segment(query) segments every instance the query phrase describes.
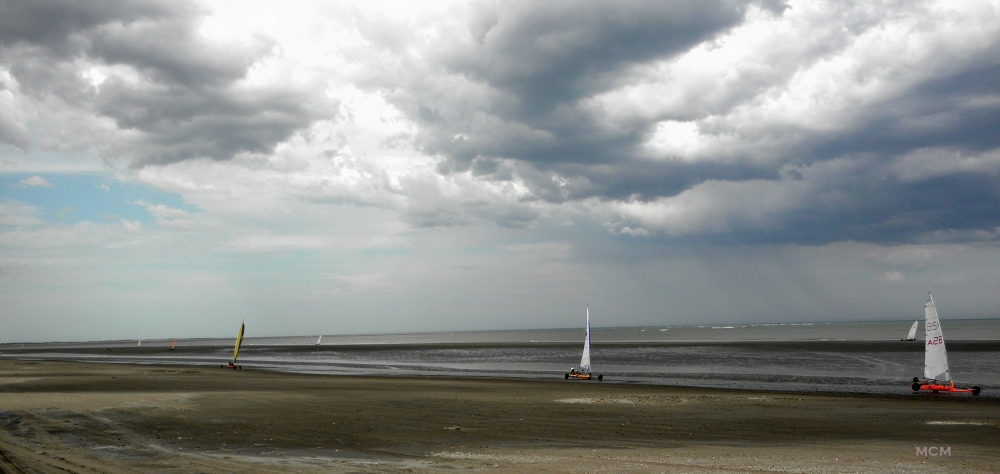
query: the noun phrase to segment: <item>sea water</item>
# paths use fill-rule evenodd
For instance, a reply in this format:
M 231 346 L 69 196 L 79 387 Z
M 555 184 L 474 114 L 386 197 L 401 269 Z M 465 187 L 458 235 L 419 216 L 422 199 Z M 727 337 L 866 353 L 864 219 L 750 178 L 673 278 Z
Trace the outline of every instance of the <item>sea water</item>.
M 923 333 L 918 329 L 917 341 L 902 341 L 912 321 L 870 322 L 593 328 L 591 357 L 594 373 L 604 375 L 605 383 L 633 383 L 722 388 L 820 392 L 909 393 L 909 381 L 923 373 Z M 494 377 L 560 379 L 580 360 L 584 329 L 535 330 L 361 335 L 323 335 L 322 345 L 315 345 L 317 336 L 244 338 L 238 364 L 254 369 L 316 374 L 399 376 Z M 42 360 L 73 360 L 93 362 L 217 366 L 231 359 L 233 338 L 217 339 L 178 339 L 174 352 L 169 350 L 171 340 L 144 340 L 140 348 L 135 341 L 115 341 L 0 345 L 0 357 Z M 980 385 L 984 396 L 1000 396 L 1000 319 L 944 320 L 951 373 L 958 385 Z

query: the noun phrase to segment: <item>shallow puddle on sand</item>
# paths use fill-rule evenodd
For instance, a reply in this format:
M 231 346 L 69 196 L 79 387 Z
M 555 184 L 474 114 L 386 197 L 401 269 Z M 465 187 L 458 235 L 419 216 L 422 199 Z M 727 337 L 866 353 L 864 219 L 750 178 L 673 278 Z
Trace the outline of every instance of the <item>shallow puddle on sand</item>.
M 961 425 L 984 426 L 991 426 L 995 424 L 987 421 L 967 420 L 948 420 L 944 421 L 926 421 L 925 424 L 930 425 Z
M 250 463 L 285 465 L 312 466 L 325 466 L 333 464 L 344 464 L 368 467 L 384 466 L 399 469 L 422 469 L 438 467 L 443 467 L 440 463 L 425 459 L 418 459 L 401 456 L 396 456 L 341 449 L 316 448 L 304 449 L 273 449 L 259 452 L 259 448 L 239 448 L 237 449 L 223 449 L 210 451 L 204 450 L 194 450 L 189 453 L 216 459 Z
M 759 404 L 777 402 L 778 398 L 766 396 L 715 396 L 693 395 L 652 395 L 648 396 L 638 395 L 628 396 L 586 397 L 568 398 L 553 400 L 557 403 L 578 404 L 608 404 L 631 405 L 649 405 L 653 406 L 672 405 L 695 403 L 716 403 L 721 402 L 730 403 Z M 786 401 L 798 400 L 791 398 L 782 398 Z

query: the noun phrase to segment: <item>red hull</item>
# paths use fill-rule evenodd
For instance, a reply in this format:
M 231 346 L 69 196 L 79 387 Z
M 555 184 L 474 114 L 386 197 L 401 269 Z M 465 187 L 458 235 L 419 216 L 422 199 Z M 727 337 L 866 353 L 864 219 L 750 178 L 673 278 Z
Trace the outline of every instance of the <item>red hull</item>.
M 980 392 L 980 387 L 976 386 L 966 389 L 960 388 L 956 388 L 953 381 L 948 385 L 943 385 L 935 383 L 922 383 L 915 380 L 911 387 L 914 392 L 927 391 L 937 393 L 937 392 L 960 393 L 971 393 L 977 396 Z

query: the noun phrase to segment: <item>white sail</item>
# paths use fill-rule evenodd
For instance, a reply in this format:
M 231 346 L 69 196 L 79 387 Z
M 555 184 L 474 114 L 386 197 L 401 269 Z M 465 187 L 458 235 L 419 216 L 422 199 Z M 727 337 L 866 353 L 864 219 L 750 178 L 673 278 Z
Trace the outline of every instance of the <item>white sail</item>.
M 929 380 L 934 380 L 942 382 L 952 381 L 948 365 L 945 344 L 938 314 L 933 299 L 929 293 L 928 301 L 925 305 L 925 366 L 924 377 Z
M 581 371 L 588 374 L 591 370 L 590 351 L 590 335 L 589 312 L 589 305 L 587 308 L 587 317 L 586 334 L 585 343 L 581 360 L 580 367 Z
M 919 321 L 914 321 L 914 322 L 910 329 L 906 338 L 906 340 L 911 341 L 915 340 L 915 336 Z
M 315 344 L 318 345 L 322 344 L 321 343 L 322 335 L 320 335 L 317 340 Z

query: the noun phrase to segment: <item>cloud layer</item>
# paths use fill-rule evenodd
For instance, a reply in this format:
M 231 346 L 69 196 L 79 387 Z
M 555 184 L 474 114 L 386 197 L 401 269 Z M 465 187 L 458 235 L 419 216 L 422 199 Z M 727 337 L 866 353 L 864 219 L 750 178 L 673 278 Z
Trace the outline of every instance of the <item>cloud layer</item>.
M 141 167 L 204 159 L 227 161 L 241 155 L 280 168 L 291 156 L 301 167 L 274 171 L 291 181 L 326 184 L 292 192 L 315 202 L 332 199 L 395 209 L 415 227 L 464 225 L 480 218 L 519 228 L 545 218 L 598 220 L 612 232 L 649 238 L 817 243 L 847 240 L 898 242 L 991 235 L 1000 223 L 996 191 L 1000 169 L 1000 76 L 998 7 L 990 2 L 935 3 L 749 2 L 723 0 L 609 3 L 479 2 L 387 17 L 385 8 L 321 9 L 302 32 L 280 30 L 226 36 L 206 34 L 205 23 L 220 23 L 212 7 L 183 2 L 34 2 L 6 5 L 0 16 L 0 141 L 24 149 L 95 150 L 109 162 Z M 352 169 L 361 181 L 341 182 L 324 163 L 331 158 Z M 321 31 L 315 50 L 293 49 L 309 31 Z M 410 166 L 398 166 L 400 156 L 410 157 Z
M 775 6 L 750 3 L 661 2 L 592 7 L 562 3 L 557 6 L 513 2 L 471 8 L 464 26 L 425 43 L 418 61 L 402 62 L 389 80 L 369 83 L 417 125 L 416 144 L 422 152 L 443 157 L 437 168 L 444 174 L 469 173 L 484 182 L 510 182 L 528 189 L 519 201 L 554 204 L 587 202 L 619 232 L 680 238 L 821 243 L 842 240 L 893 242 L 927 239 L 946 231 L 958 239 L 972 231 L 991 231 L 999 225 L 996 198 L 998 164 L 990 159 L 1000 148 L 999 61 L 994 53 L 1000 42 L 996 4 L 977 2 L 954 4 L 884 2 L 871 5 L 806 2 Z
M 0 303 L 44 338 L 64 315 L 87 312 L 87 327 L 117 327 L 136 315 L 191 316 L 177 331 L 209 320 L 230 331 L 229 316 L 257 315 L 273 332 L 312 331 L 334 312 L 337 325 L 355 331 L 417 330 L 580 325 L 565 308 L 594 298 L 620 310 L 622 324 L 722 321 L 728 316 L 758 321 L 908 316 L 910 298 L 937 287 L 960 294 L 966 316 L 993 315 L 1000 213 L 1000 2 L 995 1 L 899 2 L 682 0 L 611 2 L 474 1 L 406 2 L 163 0 L 90 1 L 0 2 Z M 289 327 L 269 321 L 288 313 Z
M 254 83 L 252 68 L 272 55 L 275 44 L 265 37 L 253 37 L 242 43 L 215 42 L 198 33 L 204 9 L 192 3 L 144 1 L 119 2 L 12 2 L 0 7 L 0 68 L 7 97 L 0 120 L 0 140 L 21 148 L 98 149 L 111 161 L 125 159 L 134 166 L 168 163 L 191 159 L 227 160 L 240 153 L 270 153 L 274 147 L 319 118 L 336 114 L 336 104 L 307 84 L 283 83 Z M 36 131 L 32 140 L 25 135 L 29 126 Z M 64 138 L 68 128 L 76 136 Z

